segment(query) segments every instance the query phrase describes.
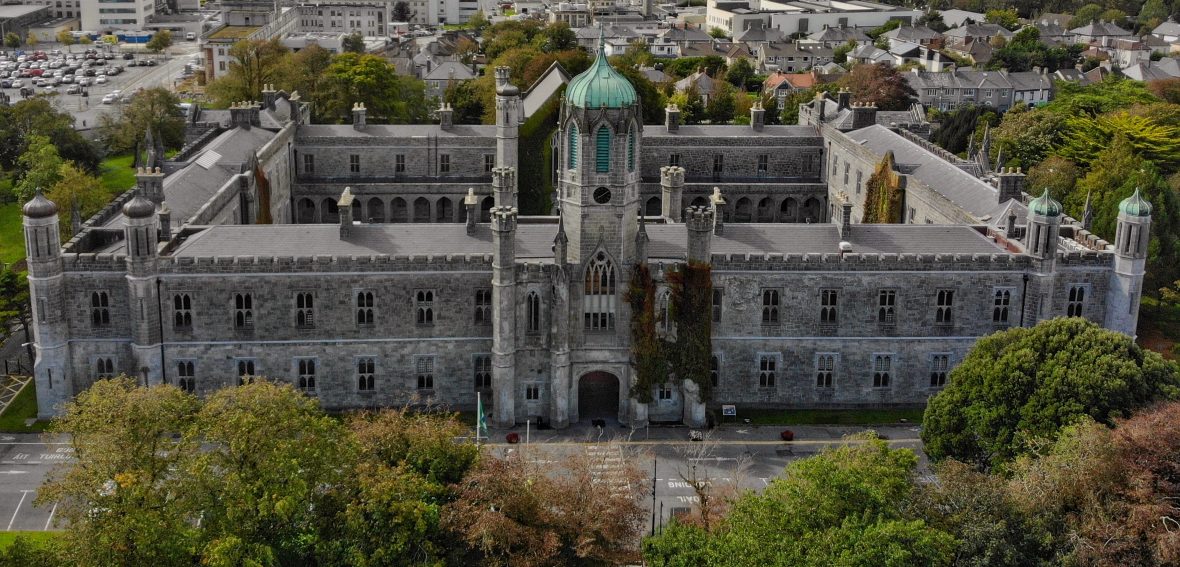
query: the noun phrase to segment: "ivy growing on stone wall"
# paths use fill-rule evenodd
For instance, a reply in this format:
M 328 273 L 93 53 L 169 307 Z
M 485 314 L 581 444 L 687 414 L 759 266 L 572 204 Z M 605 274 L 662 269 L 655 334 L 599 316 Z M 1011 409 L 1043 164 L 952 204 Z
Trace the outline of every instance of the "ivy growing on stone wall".
M 671 289 L 671 318 L 676 327 L 676 341 L 674 347 L 669 349 L 671 361 L 680 379 L 692 379 L 699 387 L 701 401 L 709 401 L 712 396 L 712 383 L 710 375 L 711 346 L 712 298 L 711 268 L 709 264 L 689 261 L 668 274 L 668 278 Z
M 902 180 L 900 175 L 894 171 L 894 156 L 892 151 L 888 151 L 867 181 L 864 207 L 865 213 L 861 223 L 902 223 Z
M 654 308 L 656 287 L 652 279 L 649 267 L 645 264 L 639 264 L 635 266 L 627 294 L 631 309 L 631 332 L 633 355 L 632 364 L 635 370 L 631 396 L 644 403 L 652 402 L 652 393 L 654 386 L 664 382 L 669 374 L 668 363 L 662 343 L 656 333 Z

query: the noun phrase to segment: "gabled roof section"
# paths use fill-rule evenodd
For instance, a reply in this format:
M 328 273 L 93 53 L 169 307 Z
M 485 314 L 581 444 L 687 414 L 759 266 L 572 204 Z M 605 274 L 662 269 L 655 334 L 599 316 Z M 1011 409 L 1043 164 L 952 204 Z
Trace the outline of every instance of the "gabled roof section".
M 529 118 L 557 93 L 562 86 L 568 84 L 571 78 L 558 61 L 554 61 L 544 73 L 535 81 L 529 87 L 522 97 L 522 106 L 525 119 Z

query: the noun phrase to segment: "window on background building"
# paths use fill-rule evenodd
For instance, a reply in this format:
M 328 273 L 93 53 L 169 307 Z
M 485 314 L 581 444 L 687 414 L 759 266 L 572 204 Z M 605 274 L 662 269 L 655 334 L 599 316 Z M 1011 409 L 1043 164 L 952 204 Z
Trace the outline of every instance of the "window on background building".
M 434 374 L 435 360 L 433 356 L 421 356 L 417 358 L 416 363 L 417 389 L 422 390 L 432 390 L 434 387 Z
M 297 376 L 297 388 L 305 394 L 314 394 L 316 387 L 316 359 L 298 359 L 297 366 L 298 375 Z
M 889 387 L 891 374 L 892 360 L 892 355 L 882 355 L 878 354 L 873 356 L 873 387 L 880 388 Z
M 98 358 L 95 363 L 96 377 L 97 379 L 112 378 L 115 376 L 115 366 L 112 358 Z
M 422 326 L 431 326 L 434 322 L 434 315 L 433 311 L 434 303 L 434 292 L 429 290 L 418 290 L 415 294 L 415 302 L 416 324 Z
M 539 333 L 541 330 L 541 304 L 539 296 L 534 290 L 527 295 L 526 302 L 527 333 Z
M 657 334 L 662 337 L 666 337 L 671 327 L 672 323 L 670 319 L 671 315 L 670 308 L 670 291 L 666 290 L 662 290 L 656 295 L 655 313 Z
M 838 300 L 838 294 L 837 290 L 832 290 L 821 290 L 820 317 L 820 322 L 824 324 L 836 324 L 838 320 L 837 304 Z
M 604 126 L 600 126 L 596 132 L 596 144 L 595 149 L 596 161 L 595 166 L 596 172 L 605 173 L 610 171 L 610 151 L 611 133 L 609 129 Z
M 192 312 L 192 303 L 190 295 L 186 293 L 175 294 L 173 298 L 173 305 L 174 311 L 173 315 L 174 329 L 190 329 L 193 323 Z
M 773 355 L 760 355 L 759 360 L 759 387 L 766 388 L 774 387 L 776 381 L 777 357 Z
M 896 304 L 896 291 L 892 290 L 880 290 L 879 294 L 878 323 L 882 325 L 894 325 L 896 320 L 895 314 Z
M 673 398 L 673 390 L 671 386 L 667 383 L 663 383 L 658 386 L 657 392 L 659 401 L 671 401 Z
M 487 354 L 480 354 L 475 356 L 473 360 L 474 372 L 474 388 L 478 391 L 489 390 L 492 385 L 492 378 L 491 355 Z
M 449 154 L 440 154 L 439 159 L 439 173 L 449 173 L 451 169 L 451 159 Z
M 492 291 L 487 289 L 476 290 L 473 319 L 475 325 L 487 325 L 492 323 Z
M 195 364 L 191 361 L 181 361 L 177 363 L 178 387 L 182 390 L 189 393 L 195 392 Z
M 1075 285 L 1070 287 L 1068 294 L 1067 307 L 1067 316 L 1072 317 L 1079 317 L 1083 316 L 1086 291 L 1086 286 Z
M 724 156 L 721 154 L 717 154 L 713 156 L 713 165 L 712 170 L 713 176 L 715 180 L 720 178 L 724 172 Z
M 254 324 L 252 294 L 246 293 L 234 294 L 234 304 L 235 310 L 234 317 L 234 325 L 236 329 L 252 329 Z
M 93 327 L 106 327 L 110 325 L 110 302 L 108 292 L 102 291 L 97 291 L 91 293 L 91 322 Z
M 495 154 L 484 154 L 484 173 L 491 173 L 495 166 Z
M 943 354 L 938 354 L 931 357 L 930 387 L 942 387 L 946 385 L 948 372 L 949 360 L 949 355 Z
M 358 291 L 356 295 L 356 318 L 357 324 L 362 326 L 373 325 L 375 320 L 375 297 L 373 292 L 365 291 Z
M 568 133 L 567 156 L 567 169 L 576 169 L 578 164 L 579 129 L 575 123 L 571 123 Z
M 718 388 L 720 380 L 720 355 L 715 355 L 710 356 L 710 375 L 711 385 Z
M 399 154 L 395 156 L 395 173 L 404 173 L 406 170 L 405 159 L 405 155 Z
M 586 269 L 584 292 L 584 329 L 592 331 L 602 331 L 615 329 L 616 275 L 612 260 L 600 251 Z
M 780 323 L 780 315 L 779 311 L 780 303 L 779 290 L 765 289 L 762 293 L 762 324 L 767 325 L 774 325 Z
M 675 153 L 669 155 L 669 161 L 668 165 L 673 166 L 680 166 L 681 158 L 680 154 Z
M 993 303 L 993 323 L 1002 324 L 1008 323 L 1009 319 L 1009 314 L 1011 299 L 1011 290 L 1007 289 L 995 289 Z
M 712 321 L 715 323 L 721 323 L 723 312 L 723 298 L 724 296 L 723 289 L 715 288 L 712 291 Z
M 360 173 L 360 156 L 357 154 L 350 154 L 349 159 L 350 173 Z
M 358 391 L 365 392 L 370 392 L 375 390 L 375 359 L 370 357 L 357 359 L 357 383 Z
M 947 325 L 951 324 L 953 320 L 953 310 L 954 290 L 938 290 L 936 297 L 936 315 L 935 324 Z
M 816 386 L 822 388 L 831 388 L 833 385 L 833 377 L 836 360 L 836 354 L 820 354 L 816 356 Z
M 535 383 L 526 384 L 526 401 L 536 401 L 540 400 L 540 385 Z
M 634 128 L 633 126 L 628 134 L 627 151 L 627 167 L 628 171 L 635 171 L 636 136 Z
M 314 155 L 310 154 L 304 154 L 304 172 L 310 174 L 314 173 Z
M 768 173 L 768 168 L 769 156 L 766 154 L 758 155 L 757 162 L 757 173 L 760 175 L 764 175 Z
M 295 297 L 296 309 L 296 326 L 300 328 L 314 328 L 315 324 L 314 307 L 314 298 L 312 293 L 297 293 Z

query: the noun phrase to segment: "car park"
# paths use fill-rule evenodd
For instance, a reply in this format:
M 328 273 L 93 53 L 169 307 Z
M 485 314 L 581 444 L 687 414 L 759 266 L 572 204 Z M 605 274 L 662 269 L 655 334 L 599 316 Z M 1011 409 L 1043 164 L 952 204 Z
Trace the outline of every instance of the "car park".
M 65 90 L 66 94 L 73 94 L 77 95 L 82 93 L 82 88 L 78 85 L 71 85 Z
M 106 75 L 99 75 L 95 80 L 95 84 L 105 84 L 109 81 L 108 80 Z
M 82 86 L 89 86 L 93 84 L 93 80 L 88 77 L 83 77 L 78 80 L 78 84 Z
M 101 104 L 114 104 L 118 102 L 119 96 L 113 93 L 111 93 L 104 96 L 101 100 Z
M 23 80 L 17 79 L 12 82 L 11 88 L 20 88 L 24 86 Z

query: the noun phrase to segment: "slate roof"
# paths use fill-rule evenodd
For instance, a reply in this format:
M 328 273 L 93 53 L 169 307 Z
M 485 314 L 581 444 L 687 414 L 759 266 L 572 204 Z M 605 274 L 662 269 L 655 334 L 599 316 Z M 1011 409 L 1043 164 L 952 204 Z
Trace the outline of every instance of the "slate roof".
M 776 42 L 780 41 L 784 38 L 784 34 L 779 30 L 775 28 L 767 28 L 758 26 L 746 29 L 734 35 L 733 40 L 736 42 L 753 43 L 762 42 Z
M 892 149 L 898 166 L 908 166 L 909 175 L 943 196 L 977 218 L 982 218 L 995 210 L 998 203 L 998 194 L 995 188 L 909 140 L 880 125 L 873 125 L 845 134 L 851 139 L 881 156 Z
M 1117 37 L 1132 36 L 1131 32 L 1111 22 L 1096 21 L 1070 31 L 1075 34 L 1096 37 L 1110 36 Z
M 171 255 L 175 257 L 237 256 L 242 250 L 241 242 L 251 242 L 250 254 L 263 257 L 308 256 L 419 256 L 474 255 L 491 254 L 493 250 L 490 226 L 482 223 L 469 235 L 464 224 L 381 224 L 353 225 L 349 238 L 341 239 L 336 224 L 302 224 L 298 225 L 222 225 L 210 227 L 190 237 Z M 843 240 L 835 224 L 764 224 L 728 223 L 723 234 L 712 237 L 712 253 L 717 254 L 782 254 L 837 253 L 842 240 L 851 242 L 856 253 L 1005 253 L 1001 248 L 970 226 L 944 225 L 889 225 L 858 224 L 851 226 L 851 237 Z M 516 233 L 516 255 L 519 260 L 534 262 L 551 261 L 556 224 L 519 224 Z M 653 224 L 645 226 L 649 237 L 649 256 L 653 258 L 685 258 L 687 231 L 682 224 Z
M 476 75 L 469 66 L 457 61 L 448 61 L 439 64 L 423 76 L 423 80 L 465 80 L 474 79 Z
M 166 176 L 163 182 L 164 200 L 171 210 L 175 227 L 183 224 L 205 205 L 230 178 L 241 172 L 243 164 L 262 146 L 272 139 L 276 133 L 256 127 L 251 129 L 236 128 L 226 131 L 207 144 L 191 163 L 170 175 Z M 117 214 L 106 223 L 104 227 L 123 227 L 123 216 Z M 207 164 L 208 168 L 201 165 L 198 161 Z
M 854 27 L 828 27 L 821 30 L 816 31 L 809 35 L 808 39 L 814 41 L 834 42 L 837 41 L 841 42 L 854 41 L 859 43 L 872 41 L 865 33 L 858 28 Z
M 1009 38 L 1013 36 L 1012 32 L 997 24 L 984 23 L 980 24 L 969 24 L 956 28 L 952 28 L 943 34 L 947 37 L 953 37 L 960 38 L 971 37 L 975 38 L 1000 36 Z
M 910 25 L 899 27 L 889 31 L 884 34 L 885 37 L 892 40 L 898 40 L 916 43 L 920 43 L 923 40 L 932 40 L 940 38 L 941 34 L 925 26 L 919 26 Z
M 754 136 L 761 137 L 820 137 L 818 130 L 812 126 L 788 125 L 765 125 L 761 131 L 754 130 L 750 125 L 680 125 L 677 132 L 669 132 L 664 128 L 658 127 L 646 129 L 643 134 L 644 138 L 683 137 L 736 137 L 745 138 Z
M 1152 35 L 1159 36 L 1180 36 L 1180 24 L 1171 19 L 1162 23 L 1152 30 Z
M 438 124 L 419 124 L 413 125 L 399 124 L 395 125 L 375 124 L 369 123 L 363 131 L 356 131 L 351 124 L 307 124 L 300 126 L 297 132 L 297 138 L 302 139 L 320 137 L 361 137 L 376 138 L 387 137 L 396 138 L 433 136 L 440 137 L 494 137 L 496 126 L 492 125 L 466 125 L 454 124 L 450 130 L 442 130 Z

